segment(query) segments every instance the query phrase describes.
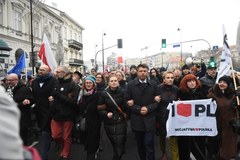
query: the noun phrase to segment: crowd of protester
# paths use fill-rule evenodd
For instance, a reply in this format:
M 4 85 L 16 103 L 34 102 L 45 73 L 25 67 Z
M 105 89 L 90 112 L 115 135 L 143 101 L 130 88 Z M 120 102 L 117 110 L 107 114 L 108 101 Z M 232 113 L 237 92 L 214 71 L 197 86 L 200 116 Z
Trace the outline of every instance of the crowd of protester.
M 21 114 L 19 121 L 19 136 L 24 146 L 29 146 L 32 142 L 30 139 L 34 133 L 34 126 L 38 128 L 37 137 L 41 145 L 39 151 L 42 160 L 47 160 L 50 147 L 53 140 L 59 147 L 59 160 L 69 160 L 72 143 L 78 143 L 83 144 L 87 155 L 87 160 L 96 160 L 101 146 L 102 129 L 104 129 L 112 147 L 112 160 L 123 160 L 126 147 L 128 122 L 130 123 L 131 131 L 135 134 L 136 147 L 140 160 L 155 160 L 155 152 L 161 152 L 161 160 L 190 160 L 191 154 L 198 160 L 224 160 L 235 159 L 238 153 L 237 146 L 238 133 L 234 131 L 229 122 L 233 118 L 237 117 L 238 109 L 239 105 L 236 99 L 239 95 L 237 91 L 233 86 L 234 80 L 239 86 L 239 80 L 236 75 L 220 77 L 216 83 L 217 73 L 217 66 L 207 66 L 203 63 L 199 64 L 190 66 L 185 64 L 181 68 L 177 68 L 172 70 L 163 67 L 159 68 L 149 68 L 146 64 L 132 65 L 127 73 L 120 70 L 111 69 L 111 71 L 102 73 L 93 68 L 88 74 L 84 74 L 77 71 L 71 72 L 66 66 L 59 66 L 55 72 L 51 72 L 50 68 L 46 65 L 41 65 L 35 77 L 23 78 L 13 73 L 8 75 L 0 82 L 5 89 L 6 95 L 16 103 L 16 107 Z M 167 131 L 166 126 L 169 112 L 167 108 L 168 104 L 174 101 L 178 101 L 207 99 L 212 98 L 217 104 L 216 118 L 218 131 L 217 135 L 213 137 L 201 136 L 175 136 L 167 137 Z M 79 132 L 75 127 L 76 119 L 82 116 L 86 117 L 86 123 L 87 127 L 85 132 Z M 159 151 L 154 148 L 154 140 L 155 136 L 159 137 L 160 150 Z M 33 116 L 36 121 L 31 120 Z M 16 141 L 16 145 L 21 142 Z

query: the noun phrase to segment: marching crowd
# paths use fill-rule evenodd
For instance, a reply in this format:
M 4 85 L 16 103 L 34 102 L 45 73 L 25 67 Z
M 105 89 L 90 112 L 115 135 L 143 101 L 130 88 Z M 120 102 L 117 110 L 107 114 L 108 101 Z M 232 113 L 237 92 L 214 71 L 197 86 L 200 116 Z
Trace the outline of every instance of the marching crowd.
M 230 76 L 223 76 L 216 82 L 217 73 L 216 66 L 207 66 L 203 63 L 197 65 L 189 66 L 185 64 L 179 69 L 169 70 L 165 68 L 149 68 L 146 64 L 132 65 L 130 68 L 130 73 L 125 73 L 120 70 L 111 70 L 110 72 L 98 73 L 94 68 L 88 75 L 83 75 L 78 71 L 70 72 L 68 68 L 64 66 L 60 66 L 56 69 L 56 73 L 52 73 L 50 69 L 47 65 L 41 65 L 37 72 L 36 77 L 25 80 L 20 78 L 17 74 L 11 73 L 2 81 L 2 85 L 5 89 L 7 95 L 14 100 L 21 114 L 20 119 L 20 129 L 19 134 L 24 146 L 28 146 L 32 127 L 32 114 L 35 115 L 40 134 L 39 140 L 41 145 L 39 151 L 42 160 L 47 160 L 49 151 L 52 141 L 56 142 L 60 149 L 59 160 L 69 160 L 72 142 L 77 142 L 84 145 L 87 156 L 87 160 L 97 160 L 97 153 L 101 147 L 101 129 L 104 128 L 113 150 L 113 156 L 112 160 L 123 160 L 126 146 L 128 122 L 130 122 L 131 130 L 135 136 L 137 152 L 140 160 L 155 160 L 155 152 L 161 152 L 161 160 L 167 160 L 171 158 L 173 160 L 190 160 L 191 153 L 198 160 L 226 160 L 235 159 L 238 155 L 237 143 L 238 137 L 238 132 L 237 128 L 233 128 L 230 122 L 232 119 L 238 117 L 239 101 L 238 103 L 239 90 L 234 88 L 234 83 L 239 86 L 239 80 L 236 75 Z M 168 104 L 174 101 L 196 100 L 211 98 L 217 103 L 216 118 L 218 133 L 215 137 L 201 136 L 173 136 L 167 137 L 167 131 L 166 124 L 168 119 L 169 111 L 167 108 Z M 160 151 L 154 149 L 154 140 L 156 134 L 159 139 Z M 1 157 L 0 153 L 0 159 L 22 159 L 15 157 Z M 81 129 L 76 125 L 85 125 Z M 167 151 L 169 150 L 171 155 Z

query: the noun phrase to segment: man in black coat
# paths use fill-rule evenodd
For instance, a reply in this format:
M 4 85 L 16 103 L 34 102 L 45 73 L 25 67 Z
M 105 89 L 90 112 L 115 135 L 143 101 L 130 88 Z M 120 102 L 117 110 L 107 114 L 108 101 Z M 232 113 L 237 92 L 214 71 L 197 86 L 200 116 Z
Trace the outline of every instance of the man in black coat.
M 34 100 L 32 93 L 29 87 L 28 87 L 23 83 L 20 81 L 19 80 L 18 75 L 14 73 L 10 73 L 12 74 L 7 75 L 6 80 L 6 90 L 7 92 L 13 99 L 17 104 L 18 107 L 21 113 L 20 124 L 20 135 L 23 141 L 24 145 L 28 145 L 29 129 L 29 128 L 31 124 L 31 105 L 33 104 Z
M 70 153 L 71 149 L 72 139 L 71 139 L 73 124 L 73 120 L 75 119 L 77 108 L 77 103 L 78 95 L 80 88 L 76 83 L 72 81 L 71 73 L 70 72 L 68 68 L 64 66 L 62 66 L 57 68 L 56 73 L 57 81 L 52 92 L 51 93 L 49 98 L 48 98 L 50 102 L 50 109 L 52 118 L 51 123 L 52 138 L 57 142 L 58 142 L 61 147 L 60 156 L 62 160 L 69 160 Z
M 126 102 L 131 113 L 130 118 L 131 127 L 135 135 L 137 143 L 138 151 L 139 156 L 141 160 L 155 160 L 154 151 L 154 135 L 156 115 L 156 111 L 158 104 L 155 100 L 155 97 L 158 96 L 157 85 L 154 81 L 148 79 L 148 66 L 144 64 L 139 64 L 137 68 L 137 78 L 129 82 L 125 91 L 124 98 L 125 102 Z
M 49 102 L 48 98 L 53 89 L 56 82 L 56 79 L 51 75 L 49 67 L 46 65 L 41 65 L 39 69 L 38 68 L 38 73 L 37 78 L 33 80 L 32 85 L 32 89 L 33 95 L 35 99 L 35 104 L 34 111 L 37 120 L 38 126 L 41 130 L 41 136 L 40 140 L 41 142 L 40 153 L 42 160 L 46 160 L 48 156 L 48 152 L 50 148 L 51 142 L 51 130 L 50 126 L 51 118 L 50 113 Z

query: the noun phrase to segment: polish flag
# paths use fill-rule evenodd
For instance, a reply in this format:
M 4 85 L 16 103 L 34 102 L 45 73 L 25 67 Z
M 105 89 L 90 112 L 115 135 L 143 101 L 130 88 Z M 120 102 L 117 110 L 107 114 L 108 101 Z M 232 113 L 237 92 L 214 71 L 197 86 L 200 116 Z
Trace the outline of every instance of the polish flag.
M 43 35 L 43 40 L 38 56 L 42 61 L 43 63 L 49 67 L 51 71 L 55 71 L 57 67 L 57 64 L 56 59 L 55 59 L 50 46 L 48 39 L 45 33 Z

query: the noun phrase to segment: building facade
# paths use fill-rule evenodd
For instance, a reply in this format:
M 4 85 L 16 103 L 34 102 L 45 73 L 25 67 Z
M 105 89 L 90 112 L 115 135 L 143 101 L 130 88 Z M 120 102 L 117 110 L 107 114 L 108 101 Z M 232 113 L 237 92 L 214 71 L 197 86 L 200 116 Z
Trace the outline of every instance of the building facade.
M 19 55 L 19 50 L 24 50 L 27 54 L 26 58 L 28 70 L 32 72 L 31 64 L 32 60 L 32 57 L 36 57 L 39 51 L 40 47 L 42 43 L 42 39 L 44 32 L 47 36 L 53 53 L 56 58 L 58 65 L 63 65 L 68 66 L 72 71 L 77 70 L 83 71 L 82 44 L 82 31 L 85 29 L 75 21 L 69 16 L 65 13 L 44 4 L 39 1 L 34 1 L 32 4 L 32 12 L 33 44 L 33 48 L 34 54 L 31 53 L 31 21 L 30 0 L 0 0 L 0 36 L 12 49 L 9 53 L 9 57 L 4 59 L 4 63 L 1 63 L 5 70 L 10 70 L 16 63 L 17 59 Z M 34 65 L 39 65 L 39 63 L 35 63 Z

